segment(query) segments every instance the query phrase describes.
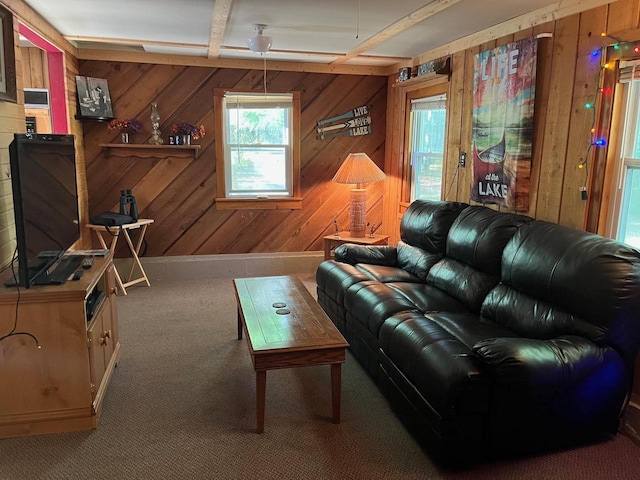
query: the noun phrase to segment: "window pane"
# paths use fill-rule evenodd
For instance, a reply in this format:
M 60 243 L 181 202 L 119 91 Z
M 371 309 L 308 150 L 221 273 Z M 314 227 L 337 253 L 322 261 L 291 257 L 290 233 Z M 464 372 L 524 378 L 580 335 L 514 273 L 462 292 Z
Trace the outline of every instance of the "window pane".
M 625 184 L 620 215 L 618 239 L 633 246 L 640 248 L 640 167 L 629 167 L 626 169 Z
M 228 125 L 228 143 L 233 144 L 248 144 L 281 145 L 288 143 L 288 109 L 280 108 L 252 108 L 248 109 L 242 108 L 229 108 L 227 111 Z
M 412 153 L 412 169 L 413 173 L 412 184 L 412 194 L 411 199 L 441 200 L 443 163 L 446 128 L 446 108 L 437 108 L 439 109 L 413 110 Z
M 231 151 L 231 194 L 250 193 L 254 194 L 267 193 L 273 194 L 279 191 L 285 194 L 288 193 L 287 186 L 287 166 L 286 149 L 282 147 L 266 147 L 262 148 L 252 147 L 233 147 Z

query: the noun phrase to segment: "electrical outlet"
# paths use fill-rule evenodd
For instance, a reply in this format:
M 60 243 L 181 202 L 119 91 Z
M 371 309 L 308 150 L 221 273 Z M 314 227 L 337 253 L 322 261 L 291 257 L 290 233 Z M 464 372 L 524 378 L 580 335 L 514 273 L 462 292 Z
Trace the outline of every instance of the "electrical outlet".
M 465 167 L 466 165 L 466 159 L 467 155 L 466 152 L 461 152 L 459 158 L 459 166 L 461 167 Z
M 585 187 L 581 187 L 579 188 L 581 195 L 581 199 L 583 200 L 587 200 L 588 196 L 587 192 L 587 188 Z

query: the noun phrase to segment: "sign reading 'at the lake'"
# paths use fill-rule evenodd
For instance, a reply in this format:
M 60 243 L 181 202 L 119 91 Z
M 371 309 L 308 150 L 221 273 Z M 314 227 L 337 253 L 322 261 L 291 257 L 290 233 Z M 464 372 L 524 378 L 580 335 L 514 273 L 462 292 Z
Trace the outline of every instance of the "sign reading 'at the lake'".
M 502 205 L 517 211 L 527 211 L 529 207 L 529 197 L 536 73 L 537 40 L 530 38 L 480 53 L 475 56 L 473 125 L 472 141 L 473 157 L 473 184 L 471 190 L 471 199 L 478 202 Z

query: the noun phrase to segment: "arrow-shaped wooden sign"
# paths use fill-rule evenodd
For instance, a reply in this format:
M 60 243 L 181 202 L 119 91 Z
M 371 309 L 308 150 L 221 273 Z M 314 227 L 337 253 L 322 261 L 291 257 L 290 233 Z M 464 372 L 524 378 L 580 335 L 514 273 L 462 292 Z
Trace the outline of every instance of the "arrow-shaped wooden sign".
M 337 116 L 322 120 L 318 121 L 317 124 L 318 127 L 324 125 L 340 120 L 346 119 L 353 118 L 369 114 L 369 107 L 365 105 L 353 109 L 343 114 Z
M 345 122 L 334 125 L 323 127 L 317 127 L 317 133 L 321 133 L 341 129 L 345 129 L 363 126 L 370 125 L 371 123 L 371 119 L 370 115 L 365 117 L 360 117 L 345 121 Z
M 322 139 L 332 138 L 342 136 L 356 136 L 365 135 L 371 133 L 371 126 L 367 125 L 368 126 L 364 126 L 353 128 L 335 133 L 326 134 L 322 133 L 317 135 L 317 139 L 321 140 Z

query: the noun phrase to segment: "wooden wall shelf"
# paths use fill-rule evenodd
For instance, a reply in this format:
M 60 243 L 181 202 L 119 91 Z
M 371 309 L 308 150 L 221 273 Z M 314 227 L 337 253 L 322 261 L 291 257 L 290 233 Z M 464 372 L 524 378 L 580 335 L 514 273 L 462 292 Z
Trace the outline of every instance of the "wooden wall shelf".
M 176 156 L 193 155 L 194 159 L 198 158 L 201 145 L 162 145 L 140 144 L 127 144 L 121 143 L 119 144 L 99 144 L 105 151 L 106 156 L 128 156 L 127 151 L 131 152 L 135 151 L 137 157 L 142 153 L 147 157 L 156 157 L 160 154 L 164 153 L 166 155 Z M 121 154 L 117 153 L 120 150 Z

